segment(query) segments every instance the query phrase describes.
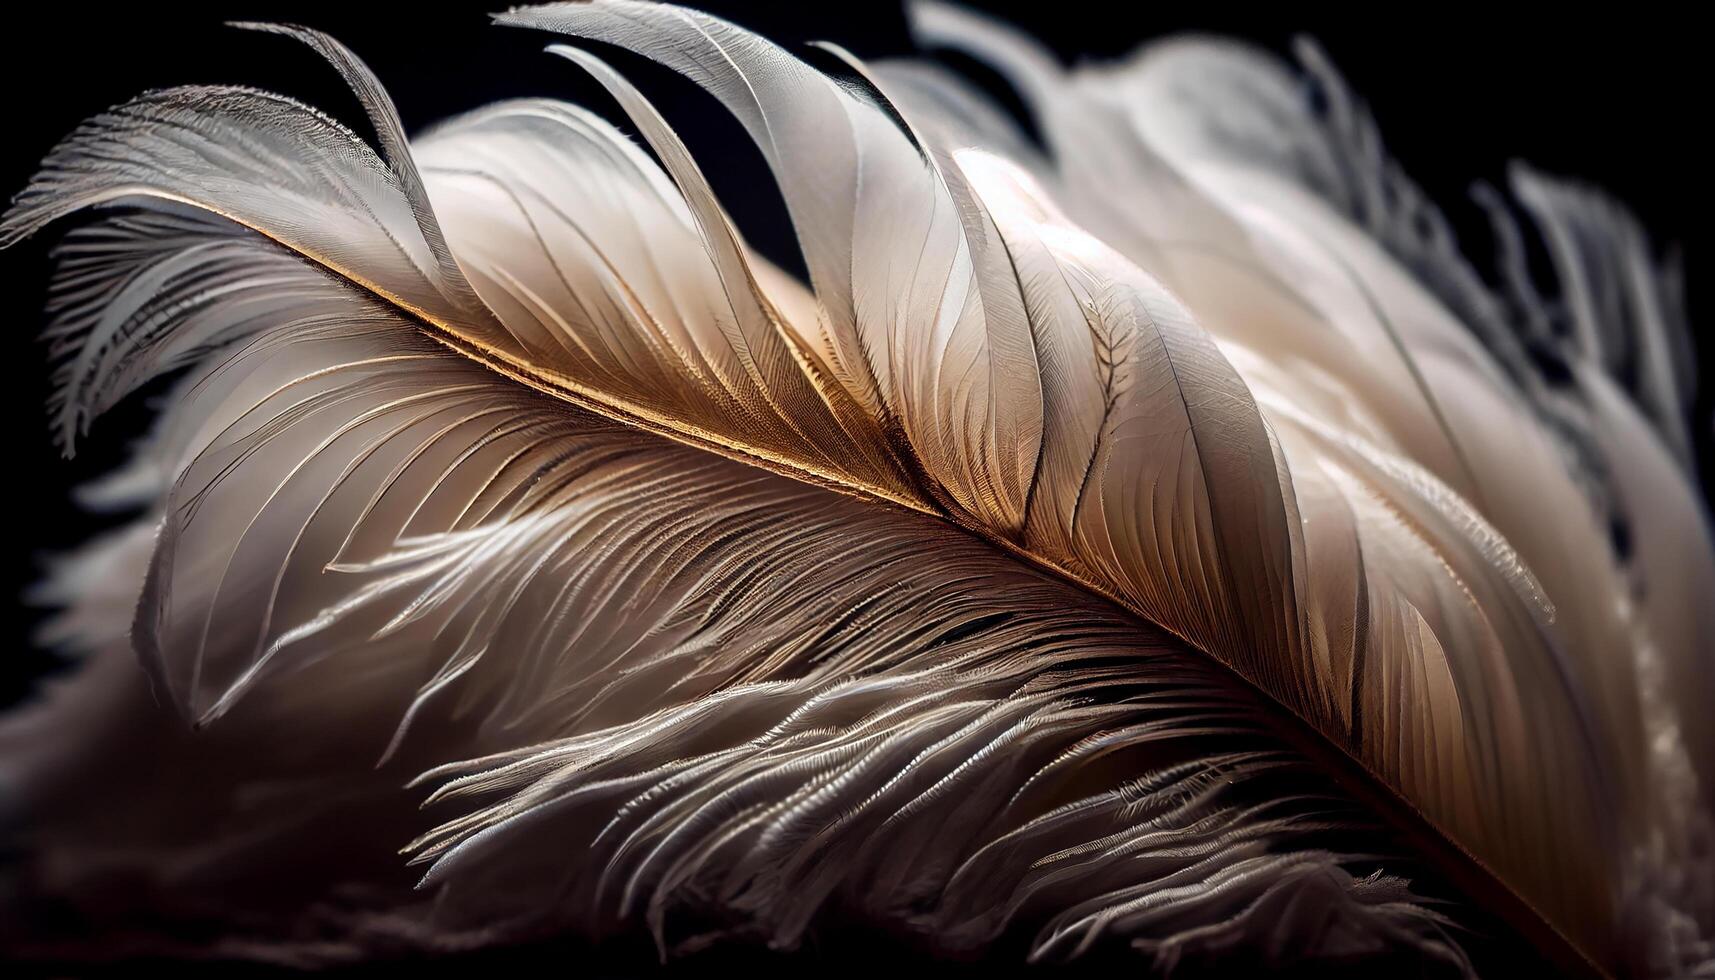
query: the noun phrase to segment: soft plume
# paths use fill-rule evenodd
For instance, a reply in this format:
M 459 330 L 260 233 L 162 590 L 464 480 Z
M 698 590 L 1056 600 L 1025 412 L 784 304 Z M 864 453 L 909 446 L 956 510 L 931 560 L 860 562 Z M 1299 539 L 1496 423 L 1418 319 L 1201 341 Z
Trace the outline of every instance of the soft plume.
M 370 116 L 374 146 L 315 110 L 271 93 L 207 86 L 152 92 L 89 121 L 54 150 L 0 227 L 8 245 L 70 215 L 49 299 L 55 430 L 68 451 L 96 416 L 153 378 L 177 376 L 156 433 L 114 492 L 148 514 L 58 572 L 59 640 L 88 661 L 10 721 L 3 737 L 19 908 L 56 906 L 117 949 L 309 963 L 647 928 L 666 952 L 755 935 L 785 947 L 832 918 L 890 930 L 942 953 L 1005 947 L 1055 960 L 1126 942 L 1157 965 L 1237 957 L 1274 964 L 1392 955 L 1470 973 L 1470 937 L 1501 926 L 1565 968 L 1673 975 L 1710 964 L 1715 572 L 1685 416 L 1695 379 L 1673 288 L 1632 217 L 1597 193 L 1519 167 L 1514 205 L 1489 191 L 1504 264 L 1492 282 L 1463 260 L 1440 214 L 1381 151 L 1372 123 L 1313 48 L 1299 69 L 1225 41 L 1166 40 L 1122 62 L 1068 72 L 1018 34 L 950 7 L 913 7 L 919 39 L 984 59 L 1022 96 L 1039 140 L 936 61 L 867 65 L 828 45 L 809 63 L 730 23 L 673 6 L 601 0 L 513 10 L 497 20 L 598 45 L 551 47 L 609 91 L 638 139 L 581 107 L 537 99 L 498 103 L 408 141 L 379 81 L 334 39 L 287 27 L 341 70 Z M 754 254 L 676 133 L 598 47 L 629 49 L 695 81 L 740 121 L 780 190 L 809 276 L 803 283 Z M 73 942 L 20 914 L 7 945 L 63 957 Z M 1533 283 L 1519 251 L 1530 233 L 1544 242 L 1556 279 Z

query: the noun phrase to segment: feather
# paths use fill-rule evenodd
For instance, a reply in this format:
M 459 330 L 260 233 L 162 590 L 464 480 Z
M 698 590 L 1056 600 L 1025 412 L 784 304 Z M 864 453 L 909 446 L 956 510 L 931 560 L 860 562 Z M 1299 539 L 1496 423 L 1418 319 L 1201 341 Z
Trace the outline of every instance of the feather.
M 1715 574 L 1705 515 L 1688 481 L 1682 327 L 1637 223 L 1605 200 L 1522 171 L 1516 191 L 1549 242 L 1569 312 L 1560 318 L 1516 270 L 1505 293 L 1478 278 L 1318 53 L 1302 52 L 1326 116 L 1283 64 L 1227 43 L 1166 41 L 1120 64 L 1068 71 L 1009 30 L 937 4 L 912 7 L 919 36 L 994 61 L 1043 123 L 1043 150 L 944 69 L 863 62 L 825 45 L 831 75 L 735 25 L 674 6 L 597 0 L 509 11 L 499 22 L 635 52 L 691 79 L 738 119 L 780 188 L 810 279 L 801 284 L 753 252 L 666 117 L 592 48 L 551 46 L 610 93 L 652 154 L 590 110 L 538 98 L 496 104 L 407 139 L 382 85 L 352 52 L 316 31 L 276 26 L 335 64 L 370 117 L 378 146 L 288 98 L 226 87 L 151 92 L 88 123 L 61 143 L 0 225 L 0 245 L 92 210 L 58 247 L 49 303 L 57 434 L 68 451 L 93 418 L 155 376 L 183 372 L 126 485 L 149 515 L 58 573 L 59 641 L 87 648 L 89 664 L 0 733 L 0 756 L 21 791 L 4 830 L 24 855 L 22 893 L 156 952 L 312 963 L 646 927 L 664 953 L 748 934 L 785 948 L 842 918 L 910 935 L 936 951 L 1068 959 L 1120 943 L 1155 963 L 1336 963 L 1396 956 L 1457 975 L 1478 971 L 1505 930 L 1563 969 L 1633 975 L 1684 973 L 1711 959 L 1709 677 L 1700 639 Z M 24 915 L 0 940 L 39 957 L 65 955 L 51 922 Z M 1574 383 L 1556 386 L 1521 352 L 1552 344 Z M 116 909 L 95 901 L 115 874 L 149 883 Z M 1626 554 L 1605 533 L 1616 515 L 1636 529 Z

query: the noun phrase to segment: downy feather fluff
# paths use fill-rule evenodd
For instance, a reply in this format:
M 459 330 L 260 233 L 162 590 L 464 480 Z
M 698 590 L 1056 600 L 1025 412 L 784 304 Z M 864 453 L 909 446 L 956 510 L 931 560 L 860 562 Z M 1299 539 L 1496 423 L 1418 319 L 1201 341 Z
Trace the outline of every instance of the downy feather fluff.
M 4 724 L 9 952 L 51 960 L 136 953 L 314 963 L 646 930 L 666 954 L 750 938 L 789 948 L 830 923 L 859 924 L 933 953 L 1063 960 L 1128 949 L 1148 963 L 1346 964 L 1391 958 L 1427 973 L 1472 974 L 1505 935 L 1565 970 L 1634 977 L 1715 971 L 1715 796 L 1714 561 L 1685 418 L 1695 380 L 1675 284 L 1628 213 L 1596 192 L 1519 167 L 1507 196 L 1487 190 L 1503 263 L 1491 281 L 1462 258 L 1441 215 L 1383 152 L 1371 121 L 1313 47 L 1294 66 L 1227 41 L 1166 40 L 1119 63 L 1066 71 L 1023 36 L 949 6 L 911 7 L 919 41 L 978 57 L 1013 85 L 1040 128 L 1040 142 L 939 62 L 862 63 L 831 44 L 800 57 L 730 23 L 675 6 L 598 0 L 513 10 L 500 23 L 559 34 L 550 50 L 608 90 L 634 136 L 581 107 L 537 98 L 494 104 L 408 140 L 378 79 L 333 38 L 283 26 L 340 70 L 369 115 L 374 140 L 278 94 L 208 85 L 151 92 L 88 121 L 55 149 L 0 226 L 6 245 L 69 217 L 48 299 L 56 434 L 68 452 L 95 417 L 154 378 L 175 377 L 153 437 L 105 495 L 147 516 L 62 563 L 47 590 L 66 609 L 48 636 L 86 660 Z M 754 254 L 669 123 L 601 51 L 641 54 L 701 86 L 743 125 L 780 190 L 809 274 L 803 283 Z M 1522 254 L 1534 234 L 1552 259 L 1553 282 L 1534 282 Z

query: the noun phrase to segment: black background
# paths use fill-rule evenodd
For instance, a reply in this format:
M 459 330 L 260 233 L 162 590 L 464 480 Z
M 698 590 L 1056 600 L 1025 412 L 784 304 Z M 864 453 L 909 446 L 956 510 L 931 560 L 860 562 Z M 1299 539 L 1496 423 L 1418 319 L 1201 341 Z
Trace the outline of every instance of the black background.
M 1688 20 L 1634 5 L 1592 16 L 1563 13 L 1509 22 L 1494 5 L 1456 10 L 1441 5 L 1135 4 L 1058 0 L 1052 3 L 970 2 L 1027 28 L 1068 61 L 1118 56 L 1145 38 L 1187 30 L 1234 34 L 1281 52 L 1301 32 L 1317 39 L 1376 114 L 1391 152 L 1445 208 L 1479 265 L 1487 252 L 1488 228 L 1466 193 L 1473 180 L 1502 181 L 1507 160 L 1523 158 L 1552 173 L 1576 175 L 1607 189 L 1633 206 L 1659 245 L 1684 249 L 1693 323 L 1708 305 L 1703 273 L 1709 266 L 1707 155 L 1697 151 L 1708 123 L 1706 44 Z M 144 3 L 108 10 L 51 1 L 42 10 L 9 16 L 1 59 L 6 135 L 0 142 L 0 198 L 20 189 L 43 154 L 81 119 L 150 87 L 229 81 L 277 90 L 319 106 L 365 132 L 362 115 L 333 74 L 314 55 L 284 39 L 225 29 L 227 19 L 287 20 L 325 29 L 353 47 L 387 84 L 409 129 L 505 96 L 548 95 L 582 102 L 617 119 L 610 103 L 569 65 L 540 53 L 546 36 L 487 24 L 493 4 L 458 2 L 427 4 L 235 2 L 168 9 Z M 47 554 L 66 549 L 115 519 L 86 514 L 71 502 L 70 489 L 115 465 L 147 417 L 135 406 L 98 425 L 75 459 L 62 460 L 47 436 L 45 354 L 38 343 L 46 242 L 33 242 L 0 256 L 0 369 L 5 370 L 4 561 L 0 563 L 0 613 L 12 612 L 0 651 L 0 706 L 15 700 L 55 658 L 30 646 L 29 635 L 42 614 L 21 600 Z M 602 52 L 639 80 L 685 136 L 732 212 L 765 252 L 789 251 L 789 230 L 759 157 L 714 103 L 637 59 Z M 697 5 L 790 44 L 816 39 L 835 40 L 865 59 L 910 53 L 902 12 L 894 3 L 795 4 L 706 0 Z M 1699 445 L 1709 444 L 1710 396 L 1702 395 L 1693 424 Z M 1714 340 L 1701 344 L 1703 363 L 1710 363 Z

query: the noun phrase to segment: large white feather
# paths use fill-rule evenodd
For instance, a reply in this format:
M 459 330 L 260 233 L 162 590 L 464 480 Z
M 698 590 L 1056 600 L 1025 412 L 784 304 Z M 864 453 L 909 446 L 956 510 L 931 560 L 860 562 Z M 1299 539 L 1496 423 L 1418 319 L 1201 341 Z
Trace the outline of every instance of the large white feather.
M 8 756 L 27 789 L 17 816 L 44 892 L 79 904 L 112 868 L 145 868 L 162 907 L 126 906 L 108 927 L 147 917 L 166 948 L 187 921 L 226 920 L 225 950 L 313 961 L 412 945 L 446 949 L 645 918 L 661 943 L 756 931 L 789 946 L 831 905 L 965 951 L 1030 927 L 1033 956 L 1068 957 L 1119 935 L 1168 966 L 1185 957 L 1335 958 L 1396 952 L 1473 970 L 1445 916 L 1389 870 L 1429 867 L 1569 966 L 1669 974 L 1708 959 L 1715 899 L 1702 887 L 1714 747 L 1704 626 L 1715 578 L 1705 516 L 1686 475 L 1684 351 L 1640 232 L 1617 208 L 1525 173 L 1517 191 L 1548 236 L 1572 314 L 1561 324 L 1521 284 L 1491 292 L 1463 260 L 1330 71 L 1307 54 L 1330 109 L 1319 117 L 1283 65 L 1230 44 L 1174 41 L 1113 66 L 1066 72 L 1025 39 L 948 7 L 913 7 L 920 36 L 991 59 L 1034 109 L 1044 152 L 942 70 L 844 60 L 836 79 L 733 24 L 671 6 L 600 0 L 513 11 L 500 20 L 632 50 L 689 77 L 739 119 L 782 191 L 811 279 L 800 285 L 750 251 L 667 119 L 594 52 L 555 47 L 614 95 L 654 156 L 589 111 L 541 100 L 500 103 L 407 141 L 380 83 L 336 41 L 288 28 L 340 68 L 372 119 L 380 153 L 325 117 L 281 97 L 225 88 L 154 92 L 92 121 L 57 148 L 0 228 L 7 244 L 83 208 L 129 207 L 65 240 L 53 303 L 62 438 L 155 374 L 189 366 L 132 483 L 166 479 L 143 529 L 102 551 L 141 588 L 131 639 L 159 692 L 207 733 L 193 738 L 148 707 L 122 669 L 113 593 L 66 572 L 67 632 L 97 652 L 69 690 L 17 722 Z M 315 832 L 351 820 L 361 861 L 302 863 Z M 1575 379 L 1561 391 L 1520 352 L 1549 343 Z M 131 828 L 100 811 L 127 797 L 173 803 Z M 158 786 L 125 771 L 125 737 L 170 771 Z M 210 887 L 293 883 L 208 910 Z M 410 778 L 451 810 L 436 827 L 414 813 Z M 424 891 L 385 856 L 412 837 Z M 231 834 L 188 840 L 173 822 L 218 820 Z M 1632 553 L 1615 552 L 1606 526 L 1631 527 Z M 50 751 L 26 746 L 54 729 L 75 732 Z M 338 935 L 320 946 L 300 931 L 314 920 Z

